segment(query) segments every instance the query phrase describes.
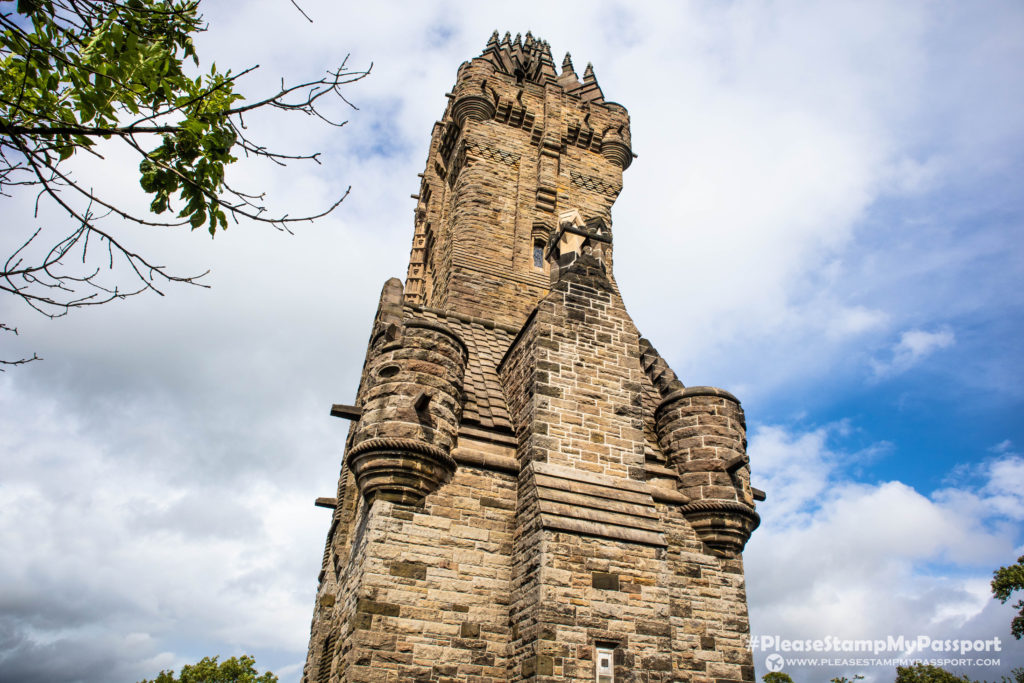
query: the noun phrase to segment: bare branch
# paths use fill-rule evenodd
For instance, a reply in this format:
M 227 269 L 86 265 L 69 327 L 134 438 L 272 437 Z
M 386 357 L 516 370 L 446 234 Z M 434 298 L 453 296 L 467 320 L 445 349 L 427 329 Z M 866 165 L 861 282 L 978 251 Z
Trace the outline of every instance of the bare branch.
M 295 0 L 291 0 L 293 5 L 310 23 L 314 23 L 312 19 L 308 16 Z
M 239 114 L 259 108 L 268 106 L 282 109 L 306 111 L 311 114 L 311 108 L 315 101 L 330 92 L 337 92 L 337 88 L 359 81 L 370 74 L 373 64 L 363 71 L 352 72 L 346 71 L 346 65 L 349 55 L 347 55 L 337 70 L 327 72 L 328 77 L 288 87 L 283 85 L 277 93 L 271 96 L 246 105 L 230 109 L 225 114 L 230 115 Z M 293 103 L 285 102 L 284 98 L 291 94 L 303 90 L 308 90 L 305 99 Z M 317 88 L 324 85 L 323 89 Z
M 23 358 L 13 361 L 11 361 L 0 359 L 0 366 L 15 366 L 26 364 L 35 361 L 44 360 L 35 353 L 34 352 L 31 358 Z M 0 367 L 0 372 L 6 372 L 5 368 Z
M 0 359 L 0 366 L 16 366 L 26 364 L 38 360 L 43 360 L 34 352 L 31 358 L 23 358 L 13 361 L 11 361 Z M 0 331 L 7 332 L 12 332 L 16 337 L 18 334 L 18 330 L 3 323 L 0 323 Z M 0 372 L 5 372 L 6 370 L 2 367 L 0 367 Z

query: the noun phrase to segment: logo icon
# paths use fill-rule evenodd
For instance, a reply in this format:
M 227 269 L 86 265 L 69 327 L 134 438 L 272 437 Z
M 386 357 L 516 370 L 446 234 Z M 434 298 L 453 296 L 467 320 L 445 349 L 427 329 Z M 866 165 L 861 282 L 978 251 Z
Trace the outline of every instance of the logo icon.
M 775 653 L 768 656 L 765 661 L 766 668 L 771 672 L 776 672 L 781 671 L 784 665 L 784 658 L 779 654 Z

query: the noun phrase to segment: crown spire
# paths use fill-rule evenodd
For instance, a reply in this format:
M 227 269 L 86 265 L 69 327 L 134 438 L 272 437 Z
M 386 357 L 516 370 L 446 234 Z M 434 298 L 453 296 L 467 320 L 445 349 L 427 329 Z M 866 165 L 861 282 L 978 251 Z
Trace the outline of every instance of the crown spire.
M 572 62 L 571 55 L 567 52 L 563 60 L 561 73 L 557 79 L 558 84 L 567 92 L 573 92 L 582 87 L 580 83 Z
M 592 64 L 588 62 L 584 74 L 582 87 L 579 92 L 579 96 L 586 101 L 603 102 L 604 98 L 603 93 L 597 81 Z
M 546 82 L 553 83 L 557 83 L 557 74 L 551 52 L 550 45 L 545 41 L 536 41 L 539 48 L 539 59 L 541 67 L 540 73 L 542 74 Z
M 566 52 L 565 56 L 562 63 L 562 73 L 564 74 L 568 72 L 575 76 L 575 72 L 570 53 Z

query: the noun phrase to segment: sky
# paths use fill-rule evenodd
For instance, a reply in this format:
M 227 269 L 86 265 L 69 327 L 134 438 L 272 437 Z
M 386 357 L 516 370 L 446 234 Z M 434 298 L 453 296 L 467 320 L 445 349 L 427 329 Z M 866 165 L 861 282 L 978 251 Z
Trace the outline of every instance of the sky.
M 1018 2 L 694 2 L 342 3 L 300 0 L 311 24 L 286 0 L 203 3 L 209 29 L 196 42 L 205 67 L 260 68 L 241 82 L 252 98 L 347 62 L 372 74 L 343 92 L 357 110 L 340 103 L 328 113 L 349 123 L 338 129 L 301 115 L 252 119 L 252 131 L 283 149 L 322 152 L 321 165 L 241 162 L 229 171 L 231 183 L 263 192 L 279 213 L 313 213 L 353 188 L 336 212 L 289 235 L 262 224 L 236 224 L 213 239 L 205 233 L 109 225 L 120 237 L 181 273 L 203 273 L 209 289 L 181 286 L 47 321 L 16 300 L 0 300 L 0 319 L 20 332 L 0 339 L 4 358 L 37 354 L 44 359 L 0 374 L 0 681 L 136 681 L 209 655 L 252 654 L 286 683 L 300 680 L 328 517 L 312 500 L 334 494 L 347 423 L 328 416 L 331 403 L 352 403 L 377 298 L 385 279 L 406 274 L 415 200 L 433 122 L 441 116 L 459 63 L 479 54 L 492 31 L 531 32 L 551 43 L 556 63 L 569 50 L 578 69 L 591 61 L 606 97 L 629 108 L 635 158 L 613 211 L 616 277 L 631 316 L 687 385 L 720 385 L 741 397 L 747 414 L 752 482 L 769 494 L 744 557 L 754 640 L 881 639 L 904 636 L 907 647 L 877 656 L 908 657 L 911 640 L 1001 640 L 996 664 L 949 666 L 976 679 L 995 679 L 1024 663 L 1024 646 L 1008 633 L 1013 609 L 990 598 L 991 571 L 1024 555 L 1024 315 L 1024 5 Z M 128 206 L 145 206 L 130 153 L 108 146 L 103 159 L 74 159 L 76 173 Z M 34 219 L 31 197 L 1 198 L 5 225 L 0 247 L 10 252 L 34 227 L 59 230 L 63 218 L 45 205 Z M 861 673 L 867 682 L 894 680 L 894 666 L 800 664 L 784 651 L 784 669 L 799 683 Z M 759 681 L 773 647 L 754 651 Z

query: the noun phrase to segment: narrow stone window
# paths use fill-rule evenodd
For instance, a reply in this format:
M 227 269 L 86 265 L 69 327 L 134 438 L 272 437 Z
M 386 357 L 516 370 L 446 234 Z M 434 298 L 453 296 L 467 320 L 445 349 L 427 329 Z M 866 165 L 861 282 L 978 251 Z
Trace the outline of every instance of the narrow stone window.
M 332 633 L 325 638 L 321 652 L 317 675 L 317 683 L 328 683 L 330 678 L 331 668 L 333 658 L 334 640 L 334 634 Z
M 614 683 L 614 654 L 612 646 L 595 646 L 595 670 L 597 683 Z
M 425 230 L 424 254 L 425 266 L 425 274 L 424 278 L 428 284 L 431 282 L 434 271 L 434 244 L 435 240 L 430 223 L 427 223 Z
M 544 265 L 544 254 L 545 242 L 540 239 L 535 239 L 533 249 L 533 266 L 538 269 L 543 269 Z

